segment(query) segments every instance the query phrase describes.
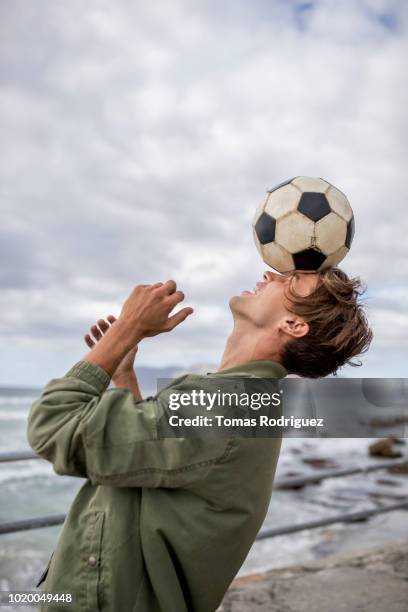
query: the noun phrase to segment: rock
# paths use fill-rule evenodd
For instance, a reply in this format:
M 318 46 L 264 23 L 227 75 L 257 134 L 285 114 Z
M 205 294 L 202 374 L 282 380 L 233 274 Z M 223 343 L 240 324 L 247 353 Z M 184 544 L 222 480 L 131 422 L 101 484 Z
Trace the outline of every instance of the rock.
M 391 458 L 397 458 L 402 456 L 402 452 L 394 448 L 395 441 L 394 438 L 384 438 L 377 441 L 369 445 L 369 456 L 377 456 Z
M 391 473 L 399 475 L 408 475 L 408 462 L 403 464 L 388 467 L 388 472 Z
M 327 469 L 339 468 L 339 466 L 336 462 L 329 458 L 319 457 L 305 457 L 301 460 L 307 464 L 317 468 L 329 468 Z
M 377 484 L 389 486 L 393 486 L 393 487 L 397 486 L 401 486 L 401 482 L 397 481 L 398 480 L 393 480 L 385 478 L 378 478 L 376 481 Z M 404 466 L 408 468 L 408 463 L 407 466 Z
M 368 496 L 375 499 L 377 498 L 384 499 L 401 500 L 403 501 L 407 499 L 407 495 L 403 493 L 399 494 L 385 493 L 382 491 L 370 491 L 369 493 L 368 491 Z
M 283 568 L 236 579 L 230 587 L 218 612 L 325 612 L 333 610 L 337 612 L 406 612 L 408 597 L 408 542 L 394 544 L 352 554 L 335 556 L 290 567 Z

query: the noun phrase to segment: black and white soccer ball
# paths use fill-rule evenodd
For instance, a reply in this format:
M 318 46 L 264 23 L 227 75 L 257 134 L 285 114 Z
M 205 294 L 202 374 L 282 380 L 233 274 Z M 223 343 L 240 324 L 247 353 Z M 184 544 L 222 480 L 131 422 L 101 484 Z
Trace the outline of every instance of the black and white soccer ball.
M 335 266 L 343 259 L 350 249 L 354 234 L 354 215 L 348 199 L 341 191 L 324 179 L 303 176 L 299 176 L 278 185 L 267 192 L 266 198 L 257 209 L 253 224 L 253 232 L 256 245 L 265 263 L 281 273 L 290 272 L 295 270 L 315 272 L 324 270 Z

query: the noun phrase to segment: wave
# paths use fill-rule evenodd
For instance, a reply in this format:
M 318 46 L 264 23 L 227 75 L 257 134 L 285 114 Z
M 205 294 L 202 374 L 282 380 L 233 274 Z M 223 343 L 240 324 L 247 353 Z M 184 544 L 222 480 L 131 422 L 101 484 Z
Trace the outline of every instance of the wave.
M 26 396 L 6 396 L 0 397 L 0 406 L 30 405 L 34 401 L 39 398 L 36 396 L 30 396 L 24 395 Z
M 21 481 L 27 479 L 31 482 L 33 478 L 40 477 L 41 481 L 50 479 L 54 480 L 57 476 L 48 462 L 34 460 L 30 467 L 28 464 L 23 467 L 22 466 L 16 467 L 6 467 L 3 465 L 0 471 L 0 482 L 2 486 L 13 487 L 14 484 L 20 490 Z
M 23 421 L 27 420 L 28 414 L 29 414 L 29 410 L 27 407 L 27 410 L 0 410 L 0 421 L 9 421 L 14 420 Z

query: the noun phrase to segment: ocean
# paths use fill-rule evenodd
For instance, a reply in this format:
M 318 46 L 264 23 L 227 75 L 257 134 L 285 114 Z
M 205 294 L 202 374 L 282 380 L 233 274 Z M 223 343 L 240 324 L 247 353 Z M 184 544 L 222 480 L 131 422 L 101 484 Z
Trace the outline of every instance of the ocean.
M 408 495 L 408 476 L 393 474 L 385 470 L 341 478 L 328 479 L 319 484 L 295 490 L 275 490 L 263 528 L 273 528 L 397 502 Z M 333 553 L 366 548 L 378 544 L 406 539 L 407 512 L 403 510 L 375 516 L 367 521 L 349 524 L 339 524 L 264 540 L 254 544 L 240 572 L 241 575 L 321 557 Z M 57 476 L 53 471 L 52 466 L 43 460 L 0 463 L 0 522 L 57 514 L 66 513 L 83 481 L 77 478 Z M 318 463 L 321 469 L 363 466 L 379 461 L 368 456 L 368 449 L 371 439 L 331 439 L 289 438 L 284 440 L 276 477 L 316 473 Z M 33 589 L 55 545 L 61 526 L 0 536 L 0 590 Z M 26 435 L 26 422 L 31 403 L 39 394 L 38 390 L 0 388 L 0 452 L 28 450 Z M 406 456 L 408 446 L 404 443 L 398 446 Z

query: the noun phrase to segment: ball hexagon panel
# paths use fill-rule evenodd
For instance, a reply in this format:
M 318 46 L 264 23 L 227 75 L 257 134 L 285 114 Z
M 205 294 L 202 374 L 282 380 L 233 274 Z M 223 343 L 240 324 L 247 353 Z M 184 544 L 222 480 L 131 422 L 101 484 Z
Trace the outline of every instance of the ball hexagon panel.
M 255 225 L 255 231 L 259 240 L 262 245 L 275 241 L 275 234 L 276 220 L 266 212 L 262 212 L 258 220 Z
M 294 263 L 291 254 L 285 249 L 275 242 L 274 242 L 261 247 L 261 255 L 266 262 L 273 261 L 273 268 L 279 272 L 283 273 L 292 271 L 294 268 Z
M 298 189 L 289 184 L 282 187 L 277 191 L 272 191 L 266 201 L 265 208 L 264 210 L 274 217 L 276 219 L 288 213 L 297 209 L 301 196 L 301 194 Z
M 316 246 L 326 255 L 332 254 L 345 244 L 347 229 L 347 224 L 345 220 L 333 212 L 330 213 L 315 224 L 315 232 Z
M 353 215 L 352 209 L 345 195 L 339 190 L 335 187 L 331 186 L 326 194 L 327 199 L 332 210 L 335 212 L 347 222 L 350 221 Z
M 276 229 L 276 242 L 290 253 L 295 253 L 311 246 L 312 236 L 313 238 L 314 222 L 298 212 L 296 211 L 277 220 Z
M 314 221 L 318 221 L 330 213 L 331 210 L 328 202 L 324 194 L 320 193 L 311 192 L 307 192 L 302 194 L 298 207 L 298 210 L 303 214 Z
M 309 192 L 324 193 L 329 189 L 330 184 L 326 181 L 324 179 L 304 176 L 299 176 L 292 180 L 292 184 L 296 186 L 301 192 Z
M 345 257 L 349 250 L 344 244 L 342 247 L 327 257 L 326 259 L 320 267 L 318 271 L 323 271 L 332 267 L 336 266 Z
M 268 193 L 273 193 L 271 192 L 275 191 L 280 188 L 290 183 L 294 179 L 290 179 L 288 180 L 283 182 L 275 186 L 269 190 L 268 189 Z
M 346 245 L 348 249 L 350 249 L 352 241 L 353 241 L 355 229 L 354 217 L 352 217 L 348 223 L 347 226 L 347 232 L 345 241 L 345 245 Z
M 293 259 L 295 264 L 295 268 L 298 270 L 310 271 L 313 270 L 317 271 L 324 263 L 326 259 L 326 256 L 318 250 L 314 248 L 309 248 L 293 254 Z

